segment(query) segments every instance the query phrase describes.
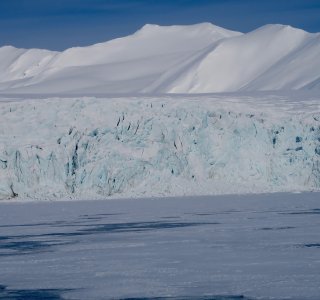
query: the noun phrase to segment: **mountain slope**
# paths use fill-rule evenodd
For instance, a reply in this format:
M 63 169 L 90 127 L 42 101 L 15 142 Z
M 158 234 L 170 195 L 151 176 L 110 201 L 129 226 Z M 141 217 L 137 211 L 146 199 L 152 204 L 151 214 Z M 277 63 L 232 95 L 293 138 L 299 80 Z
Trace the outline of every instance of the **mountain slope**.
M 301 88 L 316 79 L 320 73 L 320 36 L 308 33 L 288 26 L 276 25 L 268 25 L 247 34 L 237 37 L 221 41 L 215 48 L 199 61 L 197 65 L 192 67 L 182 74 L 167 88 L 167 92 L 182 93 L 223 92 L 229 91 L 248 90 L 264 90 L 297 89 Z
M 198 93 L 248 91 L 313 89 L 318 91 L 320 78 L 320 34 L 312 34 L 289 26 L 279 25 L 267 25 L 246 34 L 227 30 L 208 23 L 186 26 L 168 26 L 146 25 L 133 35 L 86 47 L 71 48 L 61 52 L 33 49 L 29 50 L 6 47 L 0 48 L 0 90 L 4 93 L 166 93 Z
M 16 91 L 41 92 L 67 92 L 71 91 L 100 92 L 138 92 L 150 84 L 169 69 L 181 63 L 196 52 L 221 39 L 239 35 L 240 33 L 227 30 L 207 23 L 187 26 L 168 26 L 146 25 L 134 34 L 130 36 L 87 47 L 72 48 L 57 54 L 44 71 L 21 85 L 17 85 Z
M 5 46 L 0 48 L 0 89 L 8 88 L 15 85 L 17 83 L 22 84 L 32 78 L 38 75 L 43 72 L 51 61 L 59 52 L 37 49 L 19 49 L 9 46 Z

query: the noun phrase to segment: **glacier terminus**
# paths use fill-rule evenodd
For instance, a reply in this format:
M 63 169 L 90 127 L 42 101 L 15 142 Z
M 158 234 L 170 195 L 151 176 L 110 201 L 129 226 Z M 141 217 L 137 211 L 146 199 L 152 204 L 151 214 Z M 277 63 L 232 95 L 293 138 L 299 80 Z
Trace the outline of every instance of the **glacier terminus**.
M 111 98 L 104 97 L 54 98 L 29 100 L 25 99 L 7 98 L 0 102 L 0 199 L 81 199 L 115 197 L 170 196 L 301 191 L 318 191 L 320 187 L 320 112 L 318 99 L 314 96 L 300 100 L 299 96 L 264 94 L 254 95 L 223 95 L 174 96 L 144 97 L 140 96 Z

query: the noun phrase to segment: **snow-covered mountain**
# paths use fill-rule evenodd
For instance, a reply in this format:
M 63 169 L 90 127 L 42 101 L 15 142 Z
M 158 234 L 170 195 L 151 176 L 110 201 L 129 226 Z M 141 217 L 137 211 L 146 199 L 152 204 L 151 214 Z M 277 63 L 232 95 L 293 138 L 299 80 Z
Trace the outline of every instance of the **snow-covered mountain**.
M 168 26 L 146 25 L 132 35 L 87 47 L 70 48 L 62 52 L 34 49 L 18 49 L 8 46 L 0 48 L 0 92 L 5 93 L 174 93 L 199 93 L 241 91 L 308 89 L 320 89 L 320 34 L 312 34 L 289 26 L 277 25 L 268 25 L 246 34 L 227 30 L 208 23 L 186 26 Z

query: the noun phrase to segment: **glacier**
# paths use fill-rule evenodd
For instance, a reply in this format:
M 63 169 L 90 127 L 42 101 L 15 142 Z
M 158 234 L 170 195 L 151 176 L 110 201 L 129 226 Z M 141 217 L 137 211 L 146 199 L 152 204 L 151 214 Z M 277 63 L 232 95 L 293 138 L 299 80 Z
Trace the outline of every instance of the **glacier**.
M 277 192 L 320 191 L 320 113 L 319 96 L 293 95 L 261 93 L 257 94 L 243 94 L 180 95 L 113 97 L 34 98 L 2 97 L 0 104 L 0 199 L 8 201 L 34 199 L 42 200 L 63 199 L 95 199 L 158 196 L 198 195 Z

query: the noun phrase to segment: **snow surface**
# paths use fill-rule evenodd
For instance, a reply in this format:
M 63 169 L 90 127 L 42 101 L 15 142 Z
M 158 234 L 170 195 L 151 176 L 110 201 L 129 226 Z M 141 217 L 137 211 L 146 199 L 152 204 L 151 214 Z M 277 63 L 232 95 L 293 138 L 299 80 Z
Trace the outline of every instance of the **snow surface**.
M 318 193 L 286 194 L 172 198 L 96 201 L 0 204 L 0 299 L 70 299 L 99 300 L 103 299 L 172 300 L 285 300 L 318 300 L 320 295 L 319 192 Z
M 250 91 L 308 89 L 319 90 L 320 74 L 320 33 L 312 34 L 289 26 L 279 25 L 268 25 L 246 34 L 227 30 L 209 23 L 185 26 L 170 26 L 146 25 L 133 35 L 86 47 L 78 47 L 59 52 L 35 49 L 28 50 L 5 46 L 0 49 L 0 90 L 4 93 L 133 93 L 193 93 L 226 92 L 244 90 Z
M 308 96 L 304 93 L 291 96 L 262 93 L 242 95 L 231 94 L 221 95 L 185 96 L 96 98 L 92 97 L 83 98 L 17 99 L 3 99 L 0 103 L 0 199 L 80 199 L 178 195 L 195 195 L 292 191 L 311 191 L 320 190 L 320 104 L 318 96 Z

